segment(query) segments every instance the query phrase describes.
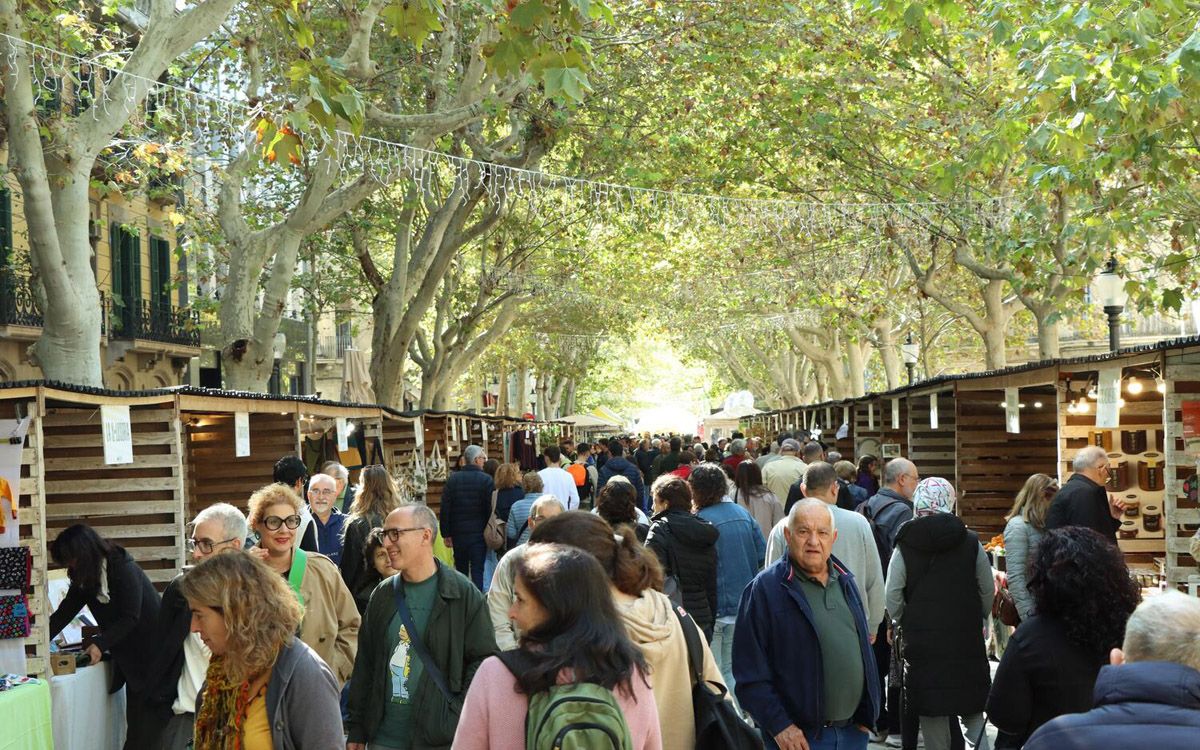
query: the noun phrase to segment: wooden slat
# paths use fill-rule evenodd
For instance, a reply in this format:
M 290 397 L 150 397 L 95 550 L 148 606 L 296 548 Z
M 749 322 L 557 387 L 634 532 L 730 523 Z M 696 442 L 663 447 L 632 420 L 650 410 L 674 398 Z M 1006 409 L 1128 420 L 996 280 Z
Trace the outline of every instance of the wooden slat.
M 48 503 L 46 507 L 46 516 L 47 520 L 77 517 L 102 516 L 120 516 L 171 513 L 176 511 L 175 501 L 149 501 L 131 500 L 132 501 L 99 502 Z
M 149 454 L 137 456 L 134 463 L 113 465 L 105 463 L 102 456 L 49 458 L 45 459 L 46 470 L 72 472 L 76 471 L 121 470 L 156 468 L 177 468 L 180 462 L 178 457 L 172 452 L 162 454 Z
M 109 494 L 114 493 L 132 493 L 150 491 L 168 491 L 176 489 L 178 482 L 174 477 L 163 477 L 159 478 L 134 478 L 48 481 L 46 485 L 46 493 L 50 496 L 61 494 L 84 493 Z
M 57 435 L 48 437 L 47 450 L 66 448 L 95 448 L 100 435 Z M 134 446 L 169 445 L 173 444 L 173 432 L 164 432 L 132 433 L 132 442 Z

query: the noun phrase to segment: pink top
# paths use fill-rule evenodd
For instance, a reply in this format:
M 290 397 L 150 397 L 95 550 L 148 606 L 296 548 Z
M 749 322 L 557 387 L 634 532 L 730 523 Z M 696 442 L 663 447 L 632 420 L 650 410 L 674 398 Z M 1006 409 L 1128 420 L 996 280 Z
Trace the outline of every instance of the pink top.
M 525 718 L 528 708 L 528 696 L 516 691 L 516 677 L 495 657 L 489 657 L 481 665 L 471 682 L 460 717 L 453 744 L 455 750 L 509 750 L 525 747 Z M 662 746 L 658 713 L 653 694 L 640 672 L 632 679 L 633 697 L 619 689 L 613 692 L 630 729 L 634 747 L 638 750 L 661 750 Z

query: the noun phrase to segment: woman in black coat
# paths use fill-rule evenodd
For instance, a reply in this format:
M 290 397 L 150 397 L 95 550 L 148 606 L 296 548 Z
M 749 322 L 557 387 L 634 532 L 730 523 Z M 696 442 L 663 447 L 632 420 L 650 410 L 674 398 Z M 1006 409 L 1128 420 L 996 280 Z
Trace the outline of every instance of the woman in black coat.
M 1083 527 L 1068 527 L 1048 532 L 1034 550 L 1028 587 L 1035 604 L 1035 614 L 1021 623 L 1011 638 L 999 665 L 987 704 L 987 712 L 993 724 L 1002 731 L 996 748 L 1020 748 L 1038 727 L 1061 714 L 1086 712 L 1093 707 L 1093 689 L 1100 668 L 1109 662 L 1110 649 L 1121 646 L 1126 622 L 1138 603 L 1141 595 L 1127 568 L 1119 548 L 1093 530 Z
M 124 549 L 103 538 L 89 526 L 77 524 L 62 531 L 48 547 L 54 562 L 67 568 L 70 585 L 66 596 L 50 618 L 49 637 L 54 638 L 86 605 L 94 617 L 101 631 L 87 650 L 94 665 L 108 654 L 115 664 L 110 694 L 126 686 L 127 720 L 126 750 L 155 747 L 169 716 L 150 702 L 151 660 L 149 650 L 154 648 L 160 597 L 147 576 Z
M 677 578 L 682 593 L 682 605 L 711 642 L 717 608 L 717 551 L 715 546 L 719 533 L 716 526 L 692 514 L 692 495 L 689 483 L 677 475 L 666 474 L 655 480 L 651 492 L 654 512 L 645 545 L 657 554 L 668 580 L 672 577 Z

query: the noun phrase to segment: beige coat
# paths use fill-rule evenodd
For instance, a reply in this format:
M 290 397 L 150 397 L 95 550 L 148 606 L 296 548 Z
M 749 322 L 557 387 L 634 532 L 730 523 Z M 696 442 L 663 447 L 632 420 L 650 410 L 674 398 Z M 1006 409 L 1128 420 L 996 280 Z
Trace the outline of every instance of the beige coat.
M 680 622 L 673 611 L 670 599 L 663 593 L 647 588 L 638 599 L 628 602 L 618 598 L 616 604 L 632 640 L 642 649 L 651 671 L 650 680 L 659 715 L 664 750 L 695 750 L 695 732 L 691 694 L 692 690 L 686 643 Z M 704 648 L 703 675 L 706 680 L 724 686 L 723 679 L 702 633 L 699 638 Z
M 304 615 L 299 636 L 329 666 L 340 686 L 348 680 L 352 672 L 357 648 L 357 641 L 361 618 L 352 595 L 344 583 L 336 564 L 326 556 L 309 552 L 307 556 L 307 566 L 299 589 L 304 603 Z

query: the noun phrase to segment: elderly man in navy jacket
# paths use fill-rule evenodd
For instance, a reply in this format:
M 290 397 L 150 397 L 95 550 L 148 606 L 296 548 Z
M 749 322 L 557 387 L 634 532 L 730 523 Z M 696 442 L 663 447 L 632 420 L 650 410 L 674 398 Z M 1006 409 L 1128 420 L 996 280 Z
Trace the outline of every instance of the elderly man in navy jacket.
M 734 635 L 733 664 L 737 700 L 762 729 L 767 747 L 784 750 L 865 749 L 879 710 L 879 685 L 864 608 L 851 573 L 830 553 L 838 531 L 830 507 L 820 500 L 806 499 L 796 503 L 789 514 L 785 535 L 789 554 L 760 573 L 743 591 Z

